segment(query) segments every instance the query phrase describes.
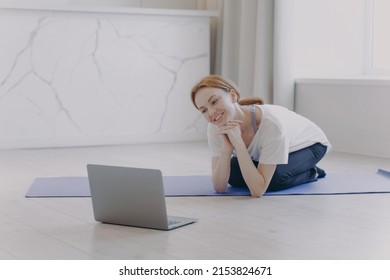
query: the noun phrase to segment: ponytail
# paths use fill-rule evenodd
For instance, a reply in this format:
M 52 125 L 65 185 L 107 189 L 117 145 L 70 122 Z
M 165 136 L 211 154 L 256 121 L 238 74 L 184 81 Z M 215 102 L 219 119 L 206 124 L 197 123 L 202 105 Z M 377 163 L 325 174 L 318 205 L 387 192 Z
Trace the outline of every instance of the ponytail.
M 262 99 L 258 97 L 250 97 L 248 98 L 244 98 L 239 100 L 238 102 L 239 104 L 244 106 L 247 105 L 260 105 L 264 104 L 264 103 L 263 99 Z

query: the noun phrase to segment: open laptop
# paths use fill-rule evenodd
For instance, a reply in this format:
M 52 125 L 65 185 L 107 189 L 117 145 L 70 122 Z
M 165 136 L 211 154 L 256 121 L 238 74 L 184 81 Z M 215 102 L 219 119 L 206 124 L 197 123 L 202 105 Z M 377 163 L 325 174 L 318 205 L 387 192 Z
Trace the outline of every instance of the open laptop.
M 176 228 L 195 222 L 197 219 L 190 218 L 167 216 L 162 174 L 160 170 L 138 168 L 88 164 L 87 169 L 94 215 L 96 221 L 113 224 L 165 230 L 170 230 Z

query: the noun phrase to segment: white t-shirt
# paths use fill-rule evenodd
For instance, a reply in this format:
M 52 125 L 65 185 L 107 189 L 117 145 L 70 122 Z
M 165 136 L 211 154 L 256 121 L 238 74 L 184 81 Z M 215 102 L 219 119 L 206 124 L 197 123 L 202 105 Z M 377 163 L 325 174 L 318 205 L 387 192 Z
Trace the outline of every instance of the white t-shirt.
M 328 147 L 327 152 L 331 149 L 331 145 L 323 131 L 313 122 L 302 116 L 284 107 L 276 105 L 255 105 L 262 110 L 262 119 L 257 131 L 253 139 L 248 148 L 248 152 L 252 159 L 264 164 L 284 164 L 288 163 L 288 157 L 289 153 L 308 147 L 316 143 L 320 143 Z M 219 129 L 218 126 L 209 123 L 207 132 L 210 151 L 212 157 L 216 157 L 220 156 L 223 143 L 221 136 L 217 134 Z

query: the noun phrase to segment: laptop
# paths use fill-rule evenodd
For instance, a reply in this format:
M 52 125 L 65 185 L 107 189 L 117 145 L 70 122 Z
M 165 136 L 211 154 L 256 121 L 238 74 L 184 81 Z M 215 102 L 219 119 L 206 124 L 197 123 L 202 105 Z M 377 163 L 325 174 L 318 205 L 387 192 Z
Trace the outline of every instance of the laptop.
M 163 230 L 171 230 L 189 224 L 194 223 L 197 219 L 182 217 L 167 216 L 162 174 L 160 170 L 128 167 L 109 166 L 105 165 L 87 164 L 87 170 L 93 209 L 95 220 L 100 222 L 126 226 L 130 226 Z

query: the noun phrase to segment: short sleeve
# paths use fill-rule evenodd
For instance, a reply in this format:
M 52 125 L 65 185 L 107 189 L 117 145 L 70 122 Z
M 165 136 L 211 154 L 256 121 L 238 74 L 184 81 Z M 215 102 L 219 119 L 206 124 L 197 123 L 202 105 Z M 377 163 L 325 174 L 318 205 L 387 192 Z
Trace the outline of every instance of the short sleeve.
M 268 121 L 266 125 L 263 128 L 262 135 L 260 143 L 261 147 L 259 163 L 266 164 L 287 164 L 289 155 L 289 141 L 283 132 L 280 125 L 277 123 L 272 121 Z

